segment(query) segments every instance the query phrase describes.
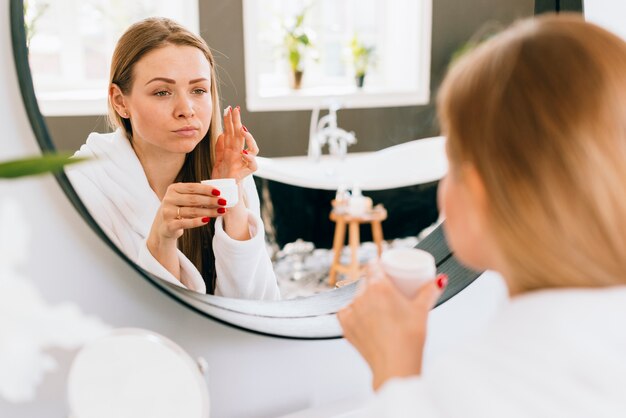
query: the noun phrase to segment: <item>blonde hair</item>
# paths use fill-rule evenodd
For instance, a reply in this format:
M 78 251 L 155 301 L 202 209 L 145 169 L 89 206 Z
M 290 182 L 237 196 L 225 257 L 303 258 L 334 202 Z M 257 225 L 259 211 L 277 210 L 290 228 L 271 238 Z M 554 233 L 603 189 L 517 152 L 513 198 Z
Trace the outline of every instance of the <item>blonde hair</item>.
M 124 94 L 129 94 L 132 88 L 134 77 L 133 71 L 136 63 L 144 56 L 154 50 L 170 45 L 195 47 L 203 52 L 211 67 L 211 94 L 213 111 L 209 130 L 206 135 L 193 151 L 187 154 L 184 165 L 176 179 L 177 182 L 197 182 L 210 178 L 214 157 L 214 145 L 222 130 L 220 109 L 214 58 L 205 41 L 174 21 L 166 18 L 155 18 L 142 20 L 130 26 L 118 41 L 112 57 L 109 85 L 117 85 Z M 212 246 L 213 231 L 209 227 L 186 229 L 179 242 L 181 251 L 191 260 L 201 273 L 207 285 L 207 293 L 213 293 L 215 286 L 215 262 Z M 120 127 L 128 138 L 132 143 L 133 135 L 131 120 L 120 116 L 115 110 L 109 96 L 108 111 L 109 124 L 115 129 Z
M 487 194 L 489 227 L 510 271 L 510 279 L 520 291 L 552 287 L 587 287 L 626 284 L 626 99 L 626 43 L 616 36 L 584 20 L 578 15 L 552 15 L 521 21 L 460 59 L 451 69 L 440 89 L 437 106 L 452 166 L 471 163 L 480 175 Z

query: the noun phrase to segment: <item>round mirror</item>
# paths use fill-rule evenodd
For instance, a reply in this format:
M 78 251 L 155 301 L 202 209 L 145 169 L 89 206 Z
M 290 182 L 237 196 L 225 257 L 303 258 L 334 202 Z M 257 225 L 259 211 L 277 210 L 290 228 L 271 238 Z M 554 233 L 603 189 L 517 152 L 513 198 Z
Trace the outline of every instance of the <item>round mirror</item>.
M 209 317 L 249 331 L 287 338 L 336 338 L 342 335 L 334 314 L 353 298 L 361 265 L 387 246 L 416 246 L 433 254 L 439 271 L 448 274 L 451 281 L 439 303 L 445 302 L 475 280 L 479 275 L 460 266 L 448 248 L 438 218 L 436 195 L 438 181 L 446 171 L 443 141 L 434 122 L 432 101 L 428 92 L 444 72 L 448 60 L 440 55 L 431 69 L 430 37 L 431 1 L 416 1 L 415 12 L 426 29 L 406 35 L 415 36 L 415 49 L 420 55 L 415 58 L 416 90 L 412 96 L 394 95 L 398 107 L 389 107 L 373 87 L 377 81 L 385 89 L 383 72 L 370 74 L 371 85 L 346 87 L 341 104 L 327 95 L 316 96 L 309 80 L 302 83 L 316 99 L 284 108 L 286 102 L 264 101 L 257 94 L 240 95 L 252 88 L 245 64 L 254 61 L 247 41 L 237 36 L 226 37 L 221 34 L 238 30 L 248 38 L 260 27 L 250 21 L 255 0 L 242 2 L 228 2 L 217 12 L 205 2 L 189 2 L 198 13 L 173 16 L 190 22 L 216 52 L 214 67 L 220 70 L 222 103 L 243 104 L 238 111 L 263 151 L 255 176 L 246 177 L 248 210 L 258 210 L 256 235 L 263 238 L 263 261 L 283 297 L 250 296 L 237 290 L 220 292 L 210 285 L 202 292 L 170 279 L 166 269 L 150 269 L 138 261 L 137 253 L 130 253 L 97 214 L 102 202 L 86 199 L 87 194 L 64 174 L 57 175 L 58 182 L 82 218 L 121 257 L 152 284 L 186 306 Z M 42 152 L 76 151 L 92 131 L 109 132 L 105 122 L 108 87 L 95 81 L 108 76 L 108 59 L 118 37 L 138 16 L 154 13 L 148 10 L 129 8 L 127 16 L 112 15 L 98 2 L 83 4 L 69 15 L 85 14 L 71 21 L 81 23 L 76 27 L 64 24 L 68 8 L 61 2 L 27 2 L 11 0 L 13 50 L 24 103 Z M 371 217 L 349 229 L 351 246 L 344 248 L 344 235 L 330 215 L 344 185 L 362 199 L 349 210 L 369 210 L 382 203 L 386 219 L 378 230 Z M 156 194 L 139 199 L 126 189 L 135 206 L 152 214 L 142 221 L 140 236 L 146 237 L 161 202 Z M 371 43 L 387 34 L 376 35 L 375 14 L 365 13 L 370 24 L 349 29 L 367 32 Z M 346 274 L 338 267 L 340 279 L 332 280 L 333 265 L 347 264 L 355 268 Z M 85 87 L 79 92 L 59 93 L 69 78 L 72 87 Z M 131 145 L 126 145 L 144 182 L 148 184 Z M 290 90 L 276 89 L 295 99 L 307 94 Z M 350 76 L 347 69 L 337 65 L 327 71 Z M 35 84 L 57 86 L 60 91 L 35 89 Z M 150 2 L 174 14 L 168 2 Z M 75 72 L 63 81 L 59 74 L 69 68 Z M 337 28 L 318 15 L 319 25 Z M 231 19 L 222 19 L 221 14 L 233 17 L 237 23 L 233 29 Z M 416 112 L 420 113 L 423 123 L 415 123 Z M 261 280 L 259 274 L 247 272 L 254 280 Z M 70 64 L 78 62 L 82 65 L 80 72 Z M 390 6 L 385 16 L 392 16 L 395 9 Z M 198 274 L 207 284 L 212 279 Z M 293 173 L 307 174 L 303 180 Z M 55 36 L 42 36 L 46 30 Z M 113 183 L 110 190 L 121 190 Z M 265 63 L 258 71 L 269 68 Z

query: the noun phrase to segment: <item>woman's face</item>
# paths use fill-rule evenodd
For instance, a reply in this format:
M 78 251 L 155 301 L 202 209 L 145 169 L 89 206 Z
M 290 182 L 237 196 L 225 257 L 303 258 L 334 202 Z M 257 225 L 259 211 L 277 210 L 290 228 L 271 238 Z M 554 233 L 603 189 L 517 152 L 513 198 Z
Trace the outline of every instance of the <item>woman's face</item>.
M 204 137 L 209 129 L 212 115 L 211 78 L 211 66 L 202 51 L 194 47 L 185 46 L 168 45 L 152 51 L 138 61 L 133 70 L 133 83 L 130 94 L 123 96 L 125 110 L 129 113 L 133 131 L 133 140 L 144 152 L 174 154 L 185 154 L 191 152 Z
M 438 202 L 440 210 L 445 218 L 444 229 L 447 240 L 456 257 L 465 265 L 478 271 L 495 268 L 495 249 L 485 221 L 486 217 L 486 204 L 483 185 L 478 173 L 472 165 L 465 165 L 458 167 L 451 161 L 449 161 L 449 172 L 441 181 L 438 190 Z

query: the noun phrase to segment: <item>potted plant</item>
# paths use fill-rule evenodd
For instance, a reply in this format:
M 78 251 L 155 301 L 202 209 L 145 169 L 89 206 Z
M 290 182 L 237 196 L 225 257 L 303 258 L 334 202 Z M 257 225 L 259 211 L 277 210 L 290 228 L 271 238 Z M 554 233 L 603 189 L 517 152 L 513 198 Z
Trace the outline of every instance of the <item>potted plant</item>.
M 355 35 L 350 42 L 350 46 L 352 57 L 352 62 L 354 67 L 356 84 L 358 88 L 362 88 L 364 84 L 364 79 L 371 64 L 372 66 L 374 59 L 374 53 L 375 49 L 374 46 L 367 45 L 359 40 L 356 34 Z
M 300 89 L 304 72 L 304 63 L 307 51 L 314 46 L 311 41 L 313 35 L 310 29 L 304 27 L 304 22 L 308 8 L 305 8 L 302 12 L 297 15 L 283 24 L 283 28 L 285 32 L 283 40 L 284 50 L 287 56 L 290 70 L 290 84 L 293 89 Z

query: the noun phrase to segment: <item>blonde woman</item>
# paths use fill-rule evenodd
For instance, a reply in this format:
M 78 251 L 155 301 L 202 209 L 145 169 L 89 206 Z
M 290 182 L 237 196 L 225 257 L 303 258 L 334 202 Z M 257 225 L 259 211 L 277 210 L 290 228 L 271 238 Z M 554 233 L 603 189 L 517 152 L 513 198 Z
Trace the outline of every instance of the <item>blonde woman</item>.
M 450 170 L 440 188 L 440 206 L 446 217 L 445 230 L 450 246 L 461 262 L 477 270 L 495 270 L 503 275 L 510 291 L 511 302 L 483 334 L 441 356 L 422 373 L 422 356 L 428 314 L 446 284 L 441 280 L 426 284 L 414 300 L 405 299 L 375 267 L 364 292 L 338 315 L 346 337 L 370 364 L 377 396 L 362 415 L 380 417 L 626 417 L 626 134 L 626 42 L 577 16 L 561 15 L 522 21 L 484 44 L 460 60 L 447 75 L 438 96 L 438 110 L 447 145 Z
M 98 160 L 67 170 L 70 180 L 92 215 L 115 244 L 142 267 L 167 281 L 198 292 L 246 299 L 276 299 L 280 297 L 273 269 L 265 247 L 263 224 L 259 216 L 259 199 L 251 175 L 256 169 L 255 156 L 259 150 L 253 137 L 242 123 L 239 107 L 228 107 L 223 114 L 223 131 L 214 59 L 205 41 L 168 18 L 150 18 L 132 25 L 119 40 L 112 58 L 109 91 L 109 117 L 115 132 L 107 134 L 92 133 L 76 155 Z M 218 178 L 235 178 L 238 184 L 240 197 L 236 206 L 230 207 L 219 190 L 199 181 Z

